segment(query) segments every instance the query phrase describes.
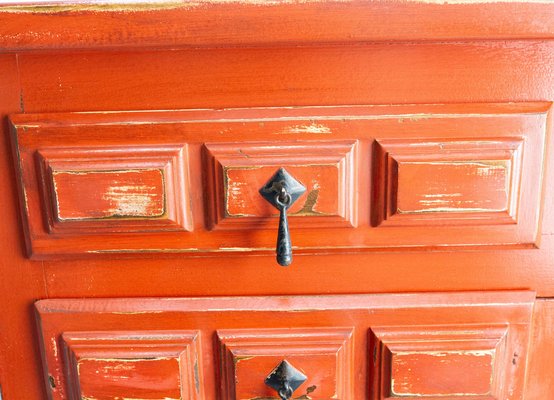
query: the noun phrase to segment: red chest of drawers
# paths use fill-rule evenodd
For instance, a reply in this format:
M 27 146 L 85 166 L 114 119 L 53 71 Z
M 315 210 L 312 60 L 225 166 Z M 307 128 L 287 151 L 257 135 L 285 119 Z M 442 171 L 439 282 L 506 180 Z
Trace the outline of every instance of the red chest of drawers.
M 0 109 L 3 137 L 0 149 L 2 305 L 0 340 L 0 384 L 3 400 L 143 399 L 447 399 L 539 400 L 554 395 L 552 367 L 554 322 L 554 195 L 551 112 L 554 95 L 554 4 L 545 1 L 495 2 L 347 1 L 209 1 L 174 3 L 49 3 L 0 5 Z

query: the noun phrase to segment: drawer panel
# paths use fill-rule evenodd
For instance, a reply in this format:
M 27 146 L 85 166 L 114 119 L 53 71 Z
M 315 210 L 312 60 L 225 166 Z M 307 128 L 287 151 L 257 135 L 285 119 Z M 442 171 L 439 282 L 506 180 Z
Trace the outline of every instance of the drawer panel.
M 293 329 L 278 329 L 222 330 L 217 333 L 220 345 L 221 368 L 223 372 L 221 389 L 224 399 L 272 398 L 276 394 L 272 388 L 264 384 L 264 380 L 274 368 L 284 360 L 297 367 L 308 378 L 296 389 L 295 394 L 303 395 L 315 400 L 332 399 L 354 399 L 352 391 L 353 328 L 313 328 Z
M 273 227 L 274 223 L 271 217 L 276 217 L 279 211 L 268 202 L 261 201 L 258 192 L 278 168 L 283 167 L 306 187 L 306 191 L 289 209 L 289 216 L 303 218 L 291 218 L 294 227 L 304 228 L 316 225 L 331 227 L 351 227 L 356 225 L 357 162 L 356 141 L 315 141 L 297 142 L 279 142 L 276 147 L 276 142 L 212 144 L 206 145 L 208 162 L 207 168 L 210 172 L 209 178 L 212 184 L 209 191 L 212 195 L 211 204 L 211 226 L 218 228 L 233 228 L 252 229 L 253 224 L 259 227 Z
M 62 337 L 65 359 L 68 369 L 68 398 L 77 400 L 84 399 L 109 400 L 119 398 L 130 398 L 138 400 L 193 399 L 204 399 L 199 364 L 199 331 L 136 331 L 127 332 L 114 331 L 110 332 L 65 332 Z
M 277 210 L 258 192 L 281 167 L 307 189 L 288 210 L 294 253 L 374 251 L 405 251 L 411 249 L 475 248 L 479 247 L 536 248 L 539 237 L 545 144 L 548 136 L 549 103 L 511 103 L 393 106 L 313 107 L 217 110 L 48 114 L 11 116 L 28 251 L 34 258 L 48 258 L 107 254 L 186 253 L 196 255 L 224 253 L 273 254 L 277 235 Z
M 37 151 L 40 172 L 39 185 L 44 201 L 44 212 L 50 233 L 85 235 L 100 232 L 108 233 L 142 231 L 156 232 L 170 230 L 190 230 L 192 226 L 186 145 L 167 145 L 158 147 L 148 146 L 120 146 L 49 148 Z
M 435 141 L 380 141 L 377 145 L 377 176 L 375 181 L 382 184 L 376 189 L 383 194 L 382 202 L 386 205 L 383 217 L 385 223 L 399 225 L 425 225 L 446 223 L 481 224 L 517 223 L 518 200 L 526 207 L 531 207 L 538 202 L 537 192 L 531 187 L 521 187 L 521 173 L 523 169 L 533 170 L 532 161 L 526 158 L 527 165 L 522 165 L 523 138 L 496 138 L 491 140 L 478 140 L 474 141 L 459 139 Z M 532 185 L 532 180 L 525 179 L 525 185 Z M 380 210 L 376 210 L 377 216 Z
M 510 370 L 513 362 L 517 362 L 517 354 L 511 357 L 506 351 L 508 329 L 507 325 L 489 326 L 466 326 L 462 327 L 433 325 L 428 327 L 373 327 L 372 332 L 376 353 L 380 366 L 375 377 L 376 393 L 375 399 L 399 397 L 409 399 L 432 398 L 450 396 L 481 396 L 492 399 L 502 399 L 506 389 L 502 385 L 506 371 Z
M 77 399 L 88 394 L 93 398 L 139 398 L 217 399 L 228 400 L 257 398 L 278 399 L 276 391 L 264 382 L 284 365 L 301 375 L 292 398 L 356 400 L 366 399 L 379 400 L 398 397 L 407 399 L 453 397 L 466 399 L 517 400 L 522 396 L 534 293 L 520 291 L 498 292 L 262 297 L 181 298 L 61 299 L 44 300 L 37 303 L 46 384 L 53 400 Z

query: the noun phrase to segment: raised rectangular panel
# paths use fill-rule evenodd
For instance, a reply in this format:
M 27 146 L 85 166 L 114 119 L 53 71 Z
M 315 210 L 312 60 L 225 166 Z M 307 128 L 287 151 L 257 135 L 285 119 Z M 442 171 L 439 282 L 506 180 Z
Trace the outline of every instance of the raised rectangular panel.
M 354 399 L 352 388 L 353 359 L 352 328 L 295 328 L 291 329 L 241 329 L 219 330 L 217 334 L 219 340 L 222 377 L 221 382 L 221 398 L 225 400 L 263 398 L 276 398 L 276 392 L 265 384 L 264 380 L 280 362 L 286 359 L 292 366 L 303 373 L 308 378 L 294 393 L 294 398 L 304 396 L 313 400 L 336 399 Z
M 107 400 L 117 399 L 156 400 L 176 399 L 183 400 L 203 400 L 203 392 L 199 353 L 199 333 L 195 331 L 142 331 L 124 332 L 120 331 L 104 332 L 87 331 L 89 332 L 67 332 L 63 334 L 62 339 L 67 370 L 67 397 L 62 390 L 53 392 L 52 399 L 64 399 L 79 400 L 84 399 Z
M 342 226 L 351 227 L 356 225 L 357 162 L 355 141 L 335 141 L 284 142 L 236 143 L 214 143 L 206 144 L 207 168 L 210 174 L 210 195 L 211 226 L 218 229 L 252 229 L 253 225 L 275 226 L 272 218 L 278 215 L 278 211 L 257 192 L 280 167 L 284 167 L 292 176 L 303 184 L 307 190 L 290 208 L 288 214 L 293 227 L 308 227 L 319 226 L 338 227 Z
M 166 146 L 90 147 L 48 148 L 39 150 L 37 155 L 44 212 L 50 232 L 65 234 L 84 234 L 98 232 L 155 232 L 171 230 L 192 230 L 189 202 L 188 171 L 186 163 L 187 147 L 179 145 L 164 145 Z
M 375 366 L 374 379 L 375 388 L 373 400 L 399 398 L 410 399 L 455 397 L 498 400 L 505 399 L 508 394 L 510 385 L 507 380 L 517 360 L 517 351 L 513 351 L 513 339 L 508 336 L 508 325 L 458 326 L 435 326 L 371 327 Z
M 521 196 L 525 205 L 532 206 L 536 203 L 539 193 L 537 188 L 525 187 L 531 192 L 521 193 L 521 181 L 524 137 L 488 138 L 467 140 L 459 139 L 409 140 L 378 140 L 376 147 L 376 161 L 381 166 L 376 181 L 385 183 L 377 190 L 382 190 L 385 211 L 382 222 L 390 225 L 439 224 L 490 224 L 517 223 L 518 200 Z M 531 177 L 525 177 L 528 182 Z

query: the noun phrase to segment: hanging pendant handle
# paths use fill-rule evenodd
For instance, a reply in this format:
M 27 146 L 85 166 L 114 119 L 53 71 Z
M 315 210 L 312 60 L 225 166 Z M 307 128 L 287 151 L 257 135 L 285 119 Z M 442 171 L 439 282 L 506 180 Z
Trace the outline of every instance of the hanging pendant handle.
M 287 211 L 292 205 L 307 189 L 283 168 L 279 168 L 269 181 L 260 189 L 259 193 L 270 203 L 279 210 L 279 220 L 276 250 L 276 259 L 279 265 L 284 266 L 289 266 L 292 262 L 292 246 L 290 233 L 289 229 Z
M 287 215 L 287 210 L 291 204 L 291 197 L 287 192 L 285 188 L 283 187 L 280 194 L 276 196 L 275 201 L 280 212 L 276 250 L 276 259 L 279 265 L 284 266 L 289 266 L 292 262 L 292 247 Z

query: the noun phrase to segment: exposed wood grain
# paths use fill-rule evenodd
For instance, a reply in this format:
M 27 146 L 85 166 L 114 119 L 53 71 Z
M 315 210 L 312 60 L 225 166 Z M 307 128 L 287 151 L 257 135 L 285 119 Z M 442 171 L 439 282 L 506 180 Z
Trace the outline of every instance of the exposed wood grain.
M 57 208 L 59 220 L 73 220 L 115 218 L 119 217 L 126 218 L 140 217 L 147 218 L 161 217 L 165 212 L 164 208 L 163 171 L 150 169 L 130 171 L 126 170 L 112 171 L 61 171 L 53 173 L 53 185 L 56 189 Z M 83 204 L 84 201 L 91 201 L 87 204 Z
M 165 144 L 160 146 L 121 146 L 49 147 L 38 150 L 34 157 L 39 172 L 37 176 L 47 230 L 51 233 L 69 234 L 113 232 L 158 232 L 176 230 L 192 230 L 190 203 L 191 190 L 189 186 L 188 152 L 186 145 Z M 32 199 L 27 196 L 25 203 L 28 208 Z
M 277 147 L 275 141 L 261 142 L 208 143 L 206 147 L 207 153 L 207 191 L 210 196 L 210 204 L 206 204 L 210 217 L 209 226 L 218 229 L 251 229 L 256 226 L 260 229 L 271 229 L 274 225 L 269 217 L 278 215 L 278 211 L 268 202 L 262 201 L 258 192 L 279 167 L 283 167 L 302 184 L 306 187 L 306 192 L 288 209 L 289 216 L 302 216 L 293 225 L 300 227 L 318 226 L 331 228 L 356 226 L 358 206 L 357 195 L 359 191 L 357 178 L 358 160 L 357 142 L 353 140 L 317 140 L 301 142 L 303 141 L 280 141 Z M 321 123 L 328 134 L 332 134 L 332 129 Z M 292 125 L 292 129 L 296 129 L 298 125 Z
M 408 141 L 404 140 L 379 141 L 376 146 L 375 175 L 375 184 L 383 197 L 385 212 L 377 210 L 374 223 L 380 223 L 379 218 L 384 218 L 386 223 L 398 225 L 422 224 L 426 221 L 438 223 L 486 224 L 497 223 L 513 224 L 518 222 L 519 201 L 529 204 L 537 204 L 541 192 L 537 190 L 532 198 L 527 197 L 533 191 L 522 187 L 522 170 L 529 170 L 529 166 L 522 167 L 522 156 L 524 139 L 516 137 L 504 137 L 479 140 L 458 139 L 425 141 L 419 140 Z

